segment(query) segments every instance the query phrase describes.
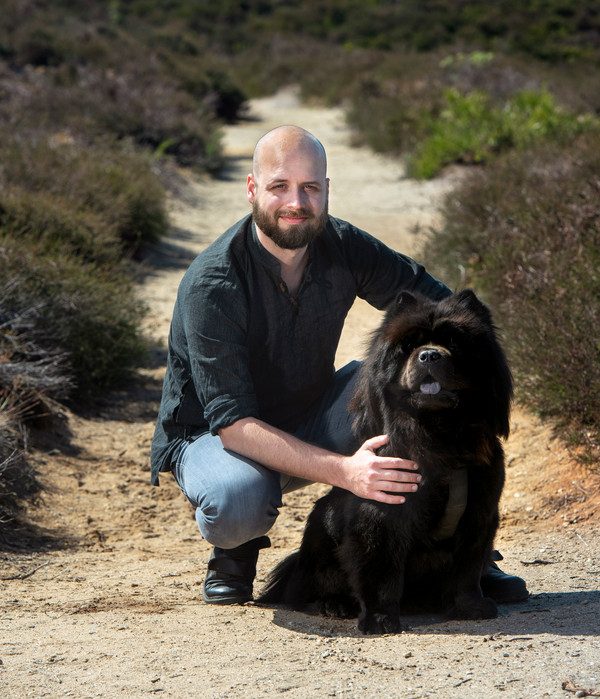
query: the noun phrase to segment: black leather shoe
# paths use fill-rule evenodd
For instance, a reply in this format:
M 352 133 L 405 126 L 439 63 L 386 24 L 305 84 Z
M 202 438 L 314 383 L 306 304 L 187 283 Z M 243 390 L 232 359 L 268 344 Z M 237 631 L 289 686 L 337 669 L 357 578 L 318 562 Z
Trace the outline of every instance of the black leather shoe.
M 499 603 L 512 603 L 524 601 L 528 599 L 529 595 L 525 580 L 517 576 L 504 573 L 497 565 L 494 561 L 504 559 L 499 552 L 493 551 L 490 563 L 487 568 L 483 573 L 481 579 L 481 586 L 484 597 L 489 597 Z
M 252 591 L 254 578 L 256 574 L 256 566 L 259 550 L 270 547 L 271 543 L 268 537 L 263 536 L 251 540 L 242 545 L 232 549 L 225 549 L 214 547 L 208 563 L 208 569 L 203 588 L 203 598 L 206 603 L 217 604 L 242 604 L 252 599 Z

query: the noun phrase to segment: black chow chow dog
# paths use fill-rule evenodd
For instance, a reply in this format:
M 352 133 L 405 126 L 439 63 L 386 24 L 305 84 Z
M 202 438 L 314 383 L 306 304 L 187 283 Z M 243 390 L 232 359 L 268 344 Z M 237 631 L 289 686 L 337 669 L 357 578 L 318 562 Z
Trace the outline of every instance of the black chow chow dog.
M 512 378 L 488 309 L 468 289 L 436 303 L 403 291 L 388 311 L 380 328 L 376 332 L 360 374 L 351 407 L 355 414 L 355 432 L 362 441 L 379 434 L 389 434 L 389 443 L 378 452 L 417 461 L 423 479 L 417 492 L 408 494 L 403 505 L 391 505 L 358 497 L 336 487 L 317 502 L 309 516 L 300 549 L 276 566 L 258 603 L 279 603 L 299 610 L 315 602 L 322 615 L 346 618 L 358 616 L 358 629 L 364 633 L 386 633 L 402 631 L 401 612 L 417 607 L 445 611 L 451 618 L 470 619 L 492 618 L 498 614 L 494 601 L 481 595 L 480 579 L 483 567 L 488 563 L 499 518 L 498 505 L 504 481 L 504 458 L 499 436 L 508 436 Z

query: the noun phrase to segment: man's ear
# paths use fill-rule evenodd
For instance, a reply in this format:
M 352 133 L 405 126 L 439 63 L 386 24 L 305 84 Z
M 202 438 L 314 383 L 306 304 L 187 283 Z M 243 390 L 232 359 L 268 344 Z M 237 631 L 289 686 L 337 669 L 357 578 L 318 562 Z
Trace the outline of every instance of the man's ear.
M 246 183 L 247 187 L 247 198 L 250 204 L 254 203 L 256 196 L 256 182 L 252 173 L 247 175 L 247 179 Z

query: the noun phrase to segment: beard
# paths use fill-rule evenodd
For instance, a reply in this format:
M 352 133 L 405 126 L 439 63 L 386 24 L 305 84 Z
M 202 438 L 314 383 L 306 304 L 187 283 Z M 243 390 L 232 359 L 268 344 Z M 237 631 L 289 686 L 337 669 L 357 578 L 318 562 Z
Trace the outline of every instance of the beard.
M 309 211 L 305 209 L 290 211 L 281 208 L 272 216 L 259 207 L 258 203 L 254 201 L 252 209 L 254 222 L 259 229 L 279 247 L 283 249 L 295 250 L 306 246 L 321 234 L 326 225 L 328 217 L 328 210 L 327 203 L 319 216 L 315 216 Z M 303 223 L 294 225 L 284 232 L 279 227 L 278 219 L 282 216 L 304 218 L 308 219 Z

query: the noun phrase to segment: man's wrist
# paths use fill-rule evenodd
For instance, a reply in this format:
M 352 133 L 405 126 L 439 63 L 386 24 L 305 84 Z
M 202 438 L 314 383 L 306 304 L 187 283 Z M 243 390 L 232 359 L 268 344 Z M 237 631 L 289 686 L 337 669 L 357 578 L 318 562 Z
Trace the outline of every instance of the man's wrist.
M 332 470 L 331 468 L 330 485 L 348 490 L 348 457 L 346 456 L 335 454 L 336 458 Z

